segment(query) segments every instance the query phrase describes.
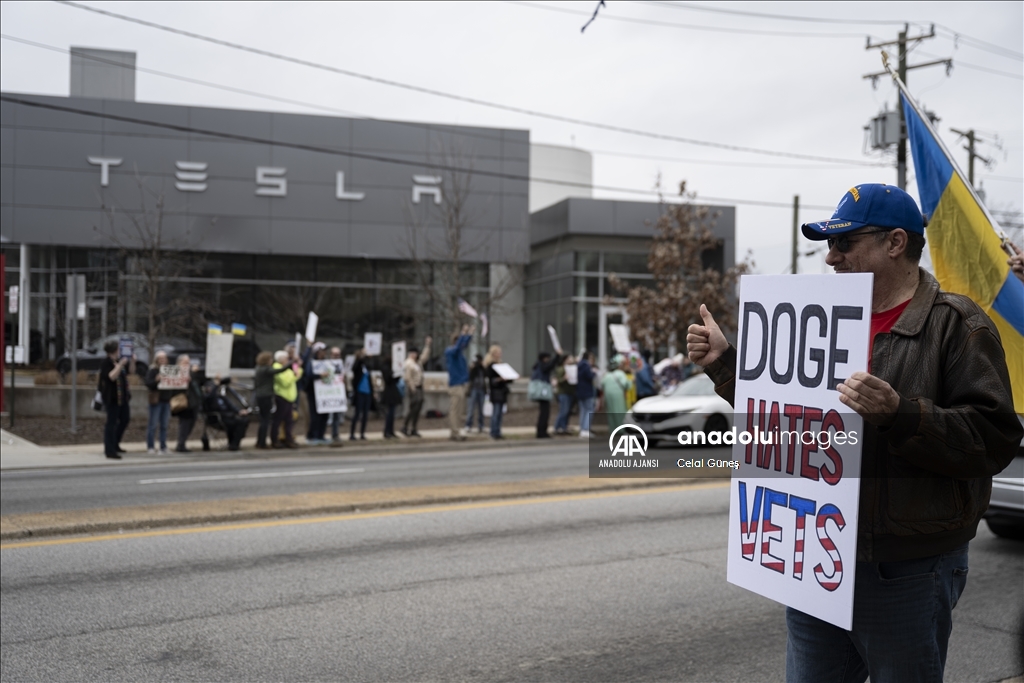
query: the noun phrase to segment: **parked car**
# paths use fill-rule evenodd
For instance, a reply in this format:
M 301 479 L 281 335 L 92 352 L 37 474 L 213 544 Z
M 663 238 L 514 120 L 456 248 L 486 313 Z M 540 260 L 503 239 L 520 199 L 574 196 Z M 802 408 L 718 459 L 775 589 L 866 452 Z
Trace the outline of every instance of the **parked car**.
M 1024 541 L 1024 440 L 1023 438 L 1015 457 L 1008 467 L 993 478 L 991 501 L 985 516 L 986 521 L 992 532 L 999 536 Z
M 624 419 L 641 427 L 653 444 L 677 444 L 678 433 L 685 430 L 715 432 L 729 431 L 733 425 L 733 407 L 714 392 L 714 383 L 707 375 L 701 374 L 687 379 L 663 394 L 638 400 Z
M 78 370 L 97 372 L 105 356 L 103 348 L 108 341 L 118 341 L 124 337 L 132 338 L 136 360 L 136 371 L 138 375 L 145 376 L 150 363 L 148 347 L 148 337 L 141 333 L 117 333 L 105 337 L 86 348 L 78 349 L 76 353 L 76 361 Z M 183 353 L 189 354 L 192 360 L 201 363 L 206 351 L 188 340 L 177 338 L 158 339 L 155 350 L 167 352 L 170 363 L 175 362 L 178 356 Z M 66 375 L 72 371 L 72 360 L 70 354 L 65 353 L 57 360 L 56 369 L 62 375 Z

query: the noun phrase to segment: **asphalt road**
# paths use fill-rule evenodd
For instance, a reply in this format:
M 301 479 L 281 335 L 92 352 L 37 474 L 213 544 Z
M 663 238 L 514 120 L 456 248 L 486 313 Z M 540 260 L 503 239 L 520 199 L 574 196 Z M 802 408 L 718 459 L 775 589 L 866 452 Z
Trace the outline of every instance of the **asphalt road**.
M 226 530 L 208 527 L 83 542 L 56 539 L 40 547 L 7 547 L 0 552 L 0 676 L 4 681 L 235 680 L 703 681 L 784 679 L 784 608 L 724 582 L 727 488 L 718 482 L 687 489 L 622 492 L 373 512 L 324 520 L 262 522 Z M 971 547 L 970 582 L 956 610 L 946 681 L 994 681 L 1024 672 L 1019 646 L 1024 632 L 1024 545 L 995 538 L 984 528 Z
M 43 470 L 11 470 L 0 473 L 0 515 L 191 501 L 204 501 L 253 496 L 294 494 L 303 492 L 516 481 L 556 477 L 587 475 L 587 451 L 584 441 L 546 445 L 529 445 L 458 452 L 370 456 L 318 455 L 239 461 L 176 464 L 116 465 L 110 467 L 66 468 Z M 687 458 L 720 454 L 721 449 L 686 449 Z

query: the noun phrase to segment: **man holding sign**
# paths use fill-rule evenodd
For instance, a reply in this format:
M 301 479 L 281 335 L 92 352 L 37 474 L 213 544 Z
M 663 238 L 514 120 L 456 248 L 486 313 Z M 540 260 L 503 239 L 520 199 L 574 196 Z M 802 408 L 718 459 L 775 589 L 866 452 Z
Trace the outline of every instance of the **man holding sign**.
M 847 191 L 830 220 L 801 226 L 807 239 L 828 241 L 827 263 L 839 274 L 870 273 L 873 277 L 867 370 L 835 378 L 839 402 L 861 415 L 864 425 L 852 624 L 848 630 L 789 606 L 788 611 L 787 679 L 791 681 L 899 681 L 942 680 L 951 625 L 951 612 L 966 584 L 968 547 L 990 498 L 991 478 L 1009 463 L 1021 439 L 1021 427 L 1014 414 L 1007 368 L 997 330 L 981 309 L 967 297 L 940 291 L 936 279 L 917 266 L 924 246 L 924 219 L 912 197 L 895 187 L 867 183 Z M 690 326 L 686 340 L 690 360 L 706 369 L 720 395 L 731 401 L 750 361 L 737 373 L 738 351 L 727 342 L 711 313 L 702 305 L 703 324 Z M 797 357 L 798 373 L 818 365 L 835 366 L 826 356 L 837 351 L 835 334 L 818 348 L 801 349 Z M 819 539 L 832 555 L 836 545 L 819 537 L 842 530 L 836 523 L 823 525 L 824 507 L 803 515 L 790 499 L 789 507 L 797 510 L 796 535 L 802 533 L 804 518 L 816 513 Z M 767 515 L 783 503 L 768 500 L 770 481 L 763 493 L 761 540 L 764 548 L 780 537 Z M 801 324 L 801 335 L 818 332 L 814 313 Z M 757 536 L 756 517 L 742 531 Z M 761 501 L 752 492 L 751 516 Z M 833 577 L 841 567 L 833 562 Z

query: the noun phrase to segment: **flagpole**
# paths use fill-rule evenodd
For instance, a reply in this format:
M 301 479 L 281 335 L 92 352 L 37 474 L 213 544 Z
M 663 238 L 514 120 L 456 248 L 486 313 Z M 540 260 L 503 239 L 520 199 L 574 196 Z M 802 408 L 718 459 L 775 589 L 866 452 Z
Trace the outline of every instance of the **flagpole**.
M 894 72 L 889 63 L 889 55 L 884 49 L 881 54 L 884 68 L 893 79 L 899 89 L 941 149 L 954 170 L 963 182 L 1001 240 L 1003 249 L 1013 257 L 1006 244 L 1008 238 L 1002 230 L 1000 225 L 991 214 L 983 201 L 979 196 L 932 125 L 928 116 L 924 114 L 916 101 L 910 93 L 907 87 L 900 78 L 898 74 Z

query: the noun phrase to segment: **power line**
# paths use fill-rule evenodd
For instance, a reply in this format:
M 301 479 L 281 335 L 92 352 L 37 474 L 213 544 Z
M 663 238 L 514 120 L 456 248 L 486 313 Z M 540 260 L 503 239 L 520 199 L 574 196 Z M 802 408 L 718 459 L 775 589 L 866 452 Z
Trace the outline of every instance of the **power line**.
M 605 10 L 600 16 L 602 22 L 608 20 L 643 25 L 713 32 L 787 37 L 822 38 L 845 38 L 854 37 L 862 39 L 863 33 L 816 33 L 753 29 L 686 24 L 614 15 Z M 590 16 L 590 13 L 562 7 L 545 5 L 519 0 L 505 0 L 508 4 L 577 16 Z
M 944 31 L 955 40 L 961 40 L 973 47 L 1020 60 L 1024 58 L 1024 54 L 990 42 L 964 34 L 950 27 L 932 22 L 912 21 L 840 19 L 774 14 L 707 6 L 681 2 L 667 2 L 656 0 L 641 0 L 643 4 L 682 10 L 692 10 L 744 16 L 802 22 L 862 25 L 901 25 L 905 24 L 923 26 L 933 24 Z
M 660 191 L 597 185 L 565 180 L 532 177 L 523 175 L 461 167 L 428 161 L 423 162 L 339 149 L 263 138 L 252 136 L 155 121 L 29 100 L 0 93 L 0 100 L 26 106 L 164 129 L 237 141 L 268 145 L 416 168 L 430 168 L 443 171 L 520 181 L 642 195 L 664 197 Z M 791 208 L 789 203 L 758 200 L 700 197 L 702 202 L 714 202 L 784 208 Z M 809 206 L 824 210 L 832 210 L 832 206 Z
M 872 162 L 844 159 L 749 147 L 682 137 L 602 123 L 487 101 L 369 75 L 320 63 L 289 56 L 220 39 L 64 0 L 57 0 L 60 4 L 175 34 L 274 59 L 407 90 L 510 112 L 625 134 L 731 151 L 830 163 L 871 166 Z
M 841 24 L 870 25 L 902 25 L 906 23 L 916 23 L 896 20 L 875 20 L 839 19 L 765 13 L 708 6 L 682 2 L 667 2 L 655 0 L 643 0 L 641 4 L 685 10 L 693 10 L 735 15 L 803 22 Z
M 1019 80 L 1024 80 L 1024 75 L 999 70 L 964 62 L 958 57 L 955 64 L 956 67 L 962 67 L 1003 76 Z M 918 50 L 917 53 L 921 56 L 939 59 L 946 59 L 942 56 Z
M 677 163 L 688 163 L 735 167 L 764 168 L 803 170 L 812 169 L 834 169 L 839 170 L 844 167 L 833 165 L 782 164 L 749 162 L 736 162 L 701 159 L 692 159 L 640 154 L 608 150 L 588 149 L 591 154 L 672 162 Z M 891 164 L 882 162 L 873 164 L 877 167 L 891 168 Z
M 135 67 L 136 71 L 229 92 L 291 104 L 368 120 L 386 122 L 390 124 L 407 126 L 419 129 L 428 129 L 438 127 L 431 124 L 377 118 L 357 112 L 335 108 L 330 106 L 263 93 L 147 68 Z M 818 169 L 843 169 L 839 165 L 738 162 L 656 156 L 609 150 L 585 150 L 593 154 L 662 161 L 736 167 L 791 169 L 795 170 Z M 0 33 L 0 38 L 34 47 L 64 54 L 70 54 L 70 50 L 25 39 L 7 34 Z M 94 62 L 122 67 L 121 63 L 94 55 L 79 55 Z M 472 131 L 459 131 L 462 135 L 490 140 L 497 139 L 494 135 Z M 877 167 L 888 167 L 890 164 L 878 163 Z

